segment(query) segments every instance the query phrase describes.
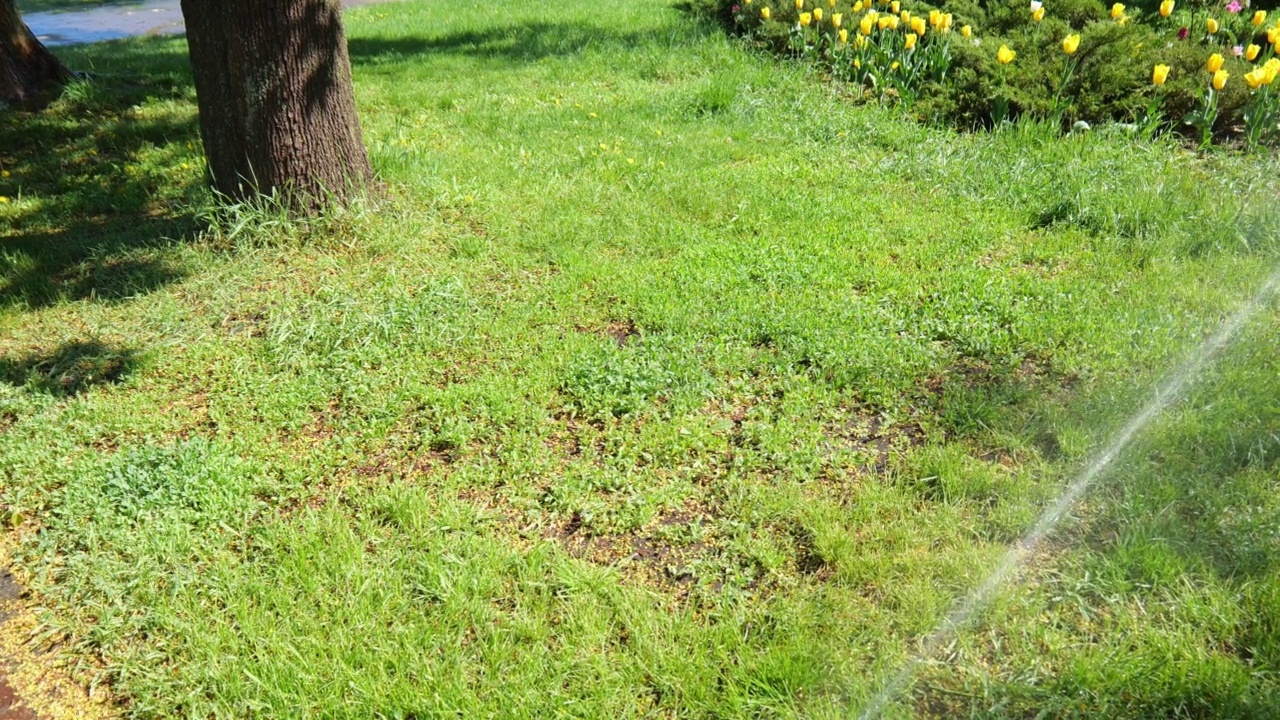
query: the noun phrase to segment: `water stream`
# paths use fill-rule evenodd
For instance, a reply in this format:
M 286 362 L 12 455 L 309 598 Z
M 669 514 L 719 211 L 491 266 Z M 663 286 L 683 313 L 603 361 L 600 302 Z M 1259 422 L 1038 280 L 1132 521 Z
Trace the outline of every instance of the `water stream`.
M 921 664 L 927 661 L 967 624 L 985 610 L 1005 583 L 1017 576 L 1025 561 L 1074 506 L 1097 478 L 1102 475 L 1140 433 L 1167 408 L 1179 399 L 1202 372 L 1235 338 L 1239 332 L 1268 302 L 1272 294 L 1280 290 L 1280 268 L 1263 283 L 1260 290 L 1240 308 L 1180 366 L 1162 380 L 1151 399 L 1075 477 L 1053 504 L 1046 508 L 1035 524 L 1020 541 L 1008 549 L 998 565 L 979 586 L 957 601 L 942 622 L 922 641 L 920 650 L 886 681 L 879 692 L 873 696 L 858 716 L 862 720 L 872 720 L 881 716 L 890 703 L 910 687 Z

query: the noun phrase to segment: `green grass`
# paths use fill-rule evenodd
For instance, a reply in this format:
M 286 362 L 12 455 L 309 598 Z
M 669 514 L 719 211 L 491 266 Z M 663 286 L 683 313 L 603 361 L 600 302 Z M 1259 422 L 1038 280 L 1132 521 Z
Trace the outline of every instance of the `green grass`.
M 346 16 L 365 137 L 388 197 L 302 224 L 263 208 L 213 209 L 205 189 L 183 41 L 152 39 L 66 49 L 67 62 L 95 73 L 42 115 L 4 114 L 0 123 L 0 333 L 0 498 L 13 525 L 20 567 L 85 676 L 108 680 L 129 716 L 843 717 L 864 701 L 1023 532 L 1085 458 L 1147 398 L 1150 388 L 1261 283 L 1280 257 L 1275 158 L 1193 154 L 1107 130 L 1059 139 L 1036 123 L 976 136 L 918 126 L 889 111 L 852 105 L 822 79 L 741 49 L 660 2 L 566 3 L 399 4 L 357 9 Z M 1277 713 L 1277 396 L 1274 304 L 1212 372 L 1107 478 L 1030 572 L 889 712 L 893 716 L 971 716 L 1258 717 Z

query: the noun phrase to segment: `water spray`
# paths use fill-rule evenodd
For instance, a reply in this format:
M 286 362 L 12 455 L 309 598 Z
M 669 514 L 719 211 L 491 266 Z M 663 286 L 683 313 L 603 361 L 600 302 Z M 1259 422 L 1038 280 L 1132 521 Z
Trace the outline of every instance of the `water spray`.
M 1026 559 L 1072 508 L 1089 487 L 1157 416 L 1182 396 L 1187 387 L 1206 365 L 1234 340 L 1235 336 L 1264 305 L 1270 295 L 1280 287 L 1280 269 L 1276 269 L 1254 296 L 1240 308 L 1178 368 L 1161 381 L 1153 397 L 1142 410 L 1131 418 L 1103 451 L 1087 464 L 1056 500 L 1044 511 L 1035 524 L 1019 541 L 1007 550 L 997 567 L 978 587 L 957 601 L 944 619 L 924 640 L 921 647 L 886 683 L 859 714 L 860 720 L 872 720 L 879 717 L 888 705 L 911 684 L 920 665 L 935 655 L 939 648 L 988 606 L 1002 586 L 1019 571 Z

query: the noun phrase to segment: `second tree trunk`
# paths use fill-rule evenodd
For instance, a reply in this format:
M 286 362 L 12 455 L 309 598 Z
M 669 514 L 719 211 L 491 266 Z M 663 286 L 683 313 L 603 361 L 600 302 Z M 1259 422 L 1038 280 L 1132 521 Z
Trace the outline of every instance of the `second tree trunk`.
M 69 74 L 65 67 L 39 42 L 22 21 L 15 6 L 14 0 L 0 0 L 0 103 L 23 104 L 36 100 L 68 79 Z

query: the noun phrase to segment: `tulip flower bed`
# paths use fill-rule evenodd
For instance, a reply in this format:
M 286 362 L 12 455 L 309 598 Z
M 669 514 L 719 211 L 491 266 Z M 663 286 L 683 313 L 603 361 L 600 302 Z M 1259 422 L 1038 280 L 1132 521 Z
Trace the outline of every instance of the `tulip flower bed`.
M 862 100 L 898 104 L 923 120 L 947 122 L 963 128 L 991 127 L 1024 115 L 1059 121 L 1064 129 L 1114 120 L 1145 136 L 1165 131 L 1181 132 L 1204 146 L 1216 141 L 1251 146 L 1276 143 L 1279 117 L 1276 79 L 1280 68 L 1280 12 L 1251 8 L 1238 1 L 1183 6 L 1178 0 L 1167 0 L 1147 9 L 1092 0 L 1002 0 L 995 2 L 945 0 L 936 6 L 913 0 L 704 0 L 693 7 L 720 20 L 756 46 L 814 64 L 830 77 L 853 84 Z

